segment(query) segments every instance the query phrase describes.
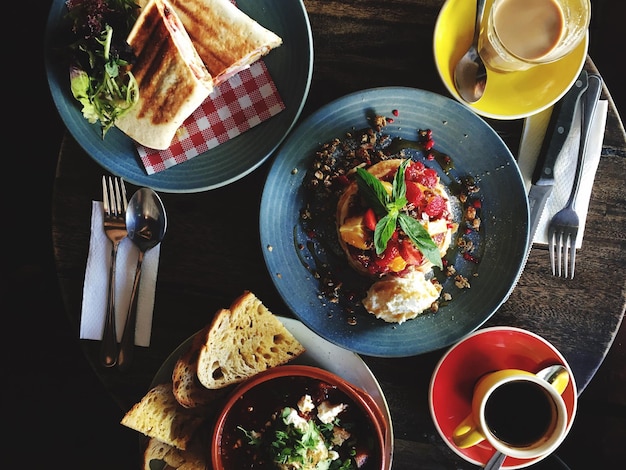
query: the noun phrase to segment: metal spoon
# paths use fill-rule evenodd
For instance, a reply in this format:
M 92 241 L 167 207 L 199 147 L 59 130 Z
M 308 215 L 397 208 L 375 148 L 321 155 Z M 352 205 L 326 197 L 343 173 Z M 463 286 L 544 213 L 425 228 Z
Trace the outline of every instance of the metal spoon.
M 563 393 L 569 382 L 569 372 L 563 365 L 559 364 L 554 364 L 556 365 L 549 366 L 543 369 L 536 374 L 538 377 L 548 382 L 561 394 Z
M 455 86 L 461 97 L 468 103 L 473 103 L 479 100 L 482 96 L 486 87 L 487 75 L 486 69 L 477 49 L 481 22 L 485 6 L 485 0 L 477 0 L 475 23 L 474 33 L 472 43 L 469 48 L 456 65 L 453 74 Z
M 153 248 L 161 242 L 165 234 L 167 225 L 167 218 L 164 206 L 158 194 L 149 188 L 140 188 L 130 199 L 126 215 L 127 236 L 140 248 L 132 290 L 129 311 L 126 319 L 117 362 L 118 366 L 122 371 L 127 370 L 130 365 L 133 356 L 135 336 L 138 290 L 141 274 L 142 262 L 146 251 Z
M 554 364 L 556 365 L 549 366 L 536 373 L 536 376 L 548 382 L 561 394 L 563 393 L 569 381 L 569 374 L 566 368 L 560 364 Z M 484 470 L 496 470 L 501 468 L 503 462 L 506 457 L 506 455 L 499 451 L 496 451 L 492 456 L 484 467 Z

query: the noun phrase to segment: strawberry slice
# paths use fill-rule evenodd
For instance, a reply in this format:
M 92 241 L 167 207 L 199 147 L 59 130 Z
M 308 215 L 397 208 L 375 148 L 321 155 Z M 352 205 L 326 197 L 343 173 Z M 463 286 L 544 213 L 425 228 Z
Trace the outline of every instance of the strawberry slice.
M 372 208 L 368 208 L 364 215 L 363 219 L 365 226 L 370 230 L 374 232 L 377 224 L 377 219 L 373 209 Z
M 428 201 L 424 211 L 429 217 L 437 219 L 442 217 L 443 213 L 446 209 L 446 201 L 442 196 L 436 195 Z
M 405 260 L 407 264 L 419 266 L 423 263 L 423 255 L 410 239 L 402 239 L 399 243 L 399 253 L 401 257 Z
M 416 181 L 429 188 L 434 188 L 437 184 L 438 180 L 438 176 L 436 171 L 430 168 L 425 168 L 423 172 L 419 175 L 417 177 Z
M 417 161 L 412 161 L 408 166 L 405 171 L 405 181 L 411 181 L 416 182 L 418 177 L 422 174 L 425 168 L 424 163 Z
M 418 184 L 412 181 L 406 181 L 406 197 L 409 203 L 411 203 L 416 207 L 421 207 L 424 202 L 424 196 Z
M 395 258 L 399 256 L 399 244 L 397 240 L 392 237 L 389 241 L 385 250 L 382 254 L 382 256 L 375 259 L 375 263 L 380 267 L 387 267 Z

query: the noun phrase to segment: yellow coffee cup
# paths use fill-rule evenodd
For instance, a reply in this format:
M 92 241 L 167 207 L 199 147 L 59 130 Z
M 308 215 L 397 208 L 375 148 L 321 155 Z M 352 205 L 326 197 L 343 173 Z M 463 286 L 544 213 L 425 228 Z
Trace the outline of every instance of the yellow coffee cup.
M 507 369 L 489 373 L 479 379 L 473 391 L 471 412 L 453 431 L 453 441 L 460 448 L 467 448 L 486 440 L 497 450 L 508 456 L 523 459 L 531 459 L 551 452 L 557 448 L 566 436 L 568 416 L 566 405 L 561 395 L 568 382 L 556 381 L 552 384 L 530 372 L 518 369 Z

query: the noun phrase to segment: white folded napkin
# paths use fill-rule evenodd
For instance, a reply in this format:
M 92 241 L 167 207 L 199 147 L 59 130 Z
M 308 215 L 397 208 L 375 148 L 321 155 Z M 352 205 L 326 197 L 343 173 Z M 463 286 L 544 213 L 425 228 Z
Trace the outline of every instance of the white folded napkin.
M 555 184 L 541 216 L 533 242 L 539 245 L 548 245 L 548 225 L 552 217 L 565 206 L 570 195 L 577 163 L 577 158 L 580 139 L 580 107 L 574 125 L 564 145 L 565 152 L 559 156 L 554 168 Z M 608 101 L 600 100 L 593 116 L 589 138 L 586 150 L 584 167 L 577 196 L 575 208 L 580 220 L 580 225 L 575 247 L 581 249 L 590 198 L 596 171 L 600 160 L 608 107 Z M 532 183 L 532 177 L 548 124 L 551 116 L 552 108 L 548 109 L 525 119 L 519 151 L 518 164 L 522 174 L 527 191 L 529 191 Z
M 101 201 L 92 201 L 91 235 L 84 283 L 80 330 L 80 339 L 101 340 L 105 322 L 108 287 L 108 277 L 111 258 L 111 243 L 106 237 L 103 226 L 103 210 Z M 150 341 L 153 311 L 160 250 L 160 244 L 145 253 L 142 266 L 138 297 L 135 337 L 135 345 L 149 347 Z M 121 241 L 118 249 L 116 265 L 116 285 L 115 298 L 117 338 L 120 342 L 130 303 L 130 297 L 136 269 L 139 250 L 130 239 L 126 238 Z

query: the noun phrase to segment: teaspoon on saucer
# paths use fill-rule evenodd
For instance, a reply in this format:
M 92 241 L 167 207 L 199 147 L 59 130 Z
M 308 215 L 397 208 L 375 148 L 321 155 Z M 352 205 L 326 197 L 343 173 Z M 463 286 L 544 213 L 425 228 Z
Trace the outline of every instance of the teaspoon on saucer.
M 478 52 L 478 41 L 481 22 L 485 6 L 485 0 L 477 0 L 474 33 L 472 43 L 468 49 L 456 65 L 453 73 L 454 83 L 457 90 L 462 99 L 469 103 L 473 103 L 479 100 L 482 96 L 486 87 L 487 77 L 487 73 L 485 65 Z

